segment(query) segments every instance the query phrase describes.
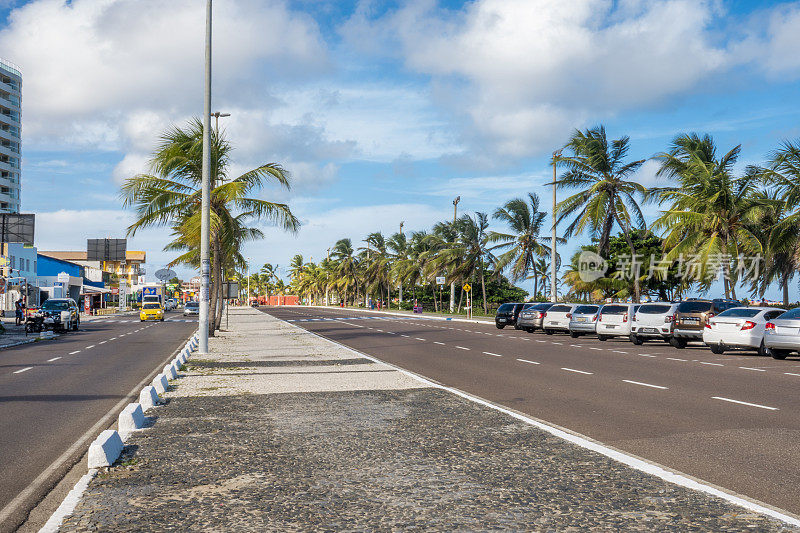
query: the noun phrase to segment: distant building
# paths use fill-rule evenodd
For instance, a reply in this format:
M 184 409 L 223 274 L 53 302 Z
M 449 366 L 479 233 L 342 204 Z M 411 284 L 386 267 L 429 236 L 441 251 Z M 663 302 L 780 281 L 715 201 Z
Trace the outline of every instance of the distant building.
M 143 265 L 146 261 L 146 252 L 141 251 L 127 250 L 125 261 L 87 261 L 87 251 L 39 251 L 41 255 L 77 264 L 85 267 L 85 278 L 96 283 L 108 282 L 108 274 L 115 274 L 121 279 L 127 280 L 128 287 L 133 288 L 139 284 L 139 276 L 144 274 Z
M 21 176 L 21 103 L 22 75 L 18 67 L 9 62 L 0 59 L 0 213 L 20 213 Z

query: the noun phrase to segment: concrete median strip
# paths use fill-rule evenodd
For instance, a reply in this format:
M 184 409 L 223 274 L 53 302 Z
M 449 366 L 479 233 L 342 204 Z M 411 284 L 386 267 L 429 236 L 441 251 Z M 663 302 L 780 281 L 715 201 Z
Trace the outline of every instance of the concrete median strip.
M 88 465 L 89 469 L 96 469 L 111 466 L 121 454 L 124 446 L 121 438 L 118 432 L 114 430 L 109 429 L 103 431 L 90 446 L 88 454 Z
M 130 403 L 123 409 L 118 418 L 118 429 L 123 441 L 127 440 L 127 435 L 134 431 L 143 427 L 144 423 L 144 415 L 142 407 L 139 403 Z
M 158 394 L 162 394 L 167 391 L 168 385 L 167 377 L 163 374 L 158 374 L 153 380 L 152 384 Z
M 167 380 L 173 380 L 177 378 L 177 372 L 174 364 L 170 364 L 164 366 L 162 374 L 166 376 Z
M 139 402 L 144 412 L 151 408 L 155 406 L 160 402 L 159 397 L 156 390 L 154 386 L 145 386 L 140 393 L 139 398 Z

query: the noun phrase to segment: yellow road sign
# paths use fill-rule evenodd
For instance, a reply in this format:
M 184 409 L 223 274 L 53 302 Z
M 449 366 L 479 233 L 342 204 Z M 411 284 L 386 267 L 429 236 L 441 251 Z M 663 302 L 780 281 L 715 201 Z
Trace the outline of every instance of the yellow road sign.
M 469 283 L 465 283 L 462 288 L 466 292 L 470 292 L 471 288 L 471 286 Z

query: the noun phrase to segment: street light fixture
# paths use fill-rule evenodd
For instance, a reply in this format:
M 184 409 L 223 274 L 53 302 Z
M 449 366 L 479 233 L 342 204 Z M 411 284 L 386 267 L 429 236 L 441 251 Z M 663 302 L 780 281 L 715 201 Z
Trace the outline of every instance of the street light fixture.
M 218 136 L 219 130 L 219 118 L 221 117 L 223 118 L 232 116 L 229 114 L 231 113 L 222 113 L 218 111 L 218 112 L 211 113 L 210 117 L 211 116 L 215 118 L 215 131 Z

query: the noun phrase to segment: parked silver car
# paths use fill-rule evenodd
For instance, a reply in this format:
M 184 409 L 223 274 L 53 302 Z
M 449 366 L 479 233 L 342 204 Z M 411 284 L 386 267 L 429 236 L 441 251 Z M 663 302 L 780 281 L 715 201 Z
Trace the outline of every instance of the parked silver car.
M 790 353 L 800 351 L 800 308 L 795 308 L 768 322 L 765 326 L 764 344 L 772 357 L 781 360 L 786 358 Z
M 199 316 L 199 302 L 193 301 L 189 301 L 184 305 L 183 316 Z
M 555 304 L 546 311 L 543 319 L 542 328 L 546 334 L 551 335 L 557 331 L 564 332 L 569 332 L 569 323 L 572 311 L 579 304 Z
M 679 304 L 667 302 L 643 303 L 636 312 L 631 327 L 630 340 L 636 345 L 640 345 L 646 340 L 652 340 L 659 339 L 669 342 L 672 335 L 674 315 Z
M 569 330 L 572 338 L 576 338 L 589 333 L 595 333 L 596 321 L 601 308 L 599 305 L 577 305 L 571 314 L 569 324 Z
M 631 332 L 631 326 L 635 313 L 641 305 L 639 304 L 616 303 L 604 305 L 598 317 L 595 331 L 600 341 L 605 341 L 610 338 L 618 336 L 622 336 L 629 337 Z
M 538 329 L 542 329 L 542 322 L 546 311 L 554 305 L 553 303 L 537 303 L 524 308 L 517 319 L 517 327 L 530 333 Z
M 759 355 L 771 355 L 764 342 L 765 327 L 768 322 L 783 314 L 785 310 L 772 307 L 736 307 L 722 312 L 716 316 L 708 319 L 704 327 L 703 340 L 715 354 L 721 354 L 730 349 L 753 349 L 758 350 Z

